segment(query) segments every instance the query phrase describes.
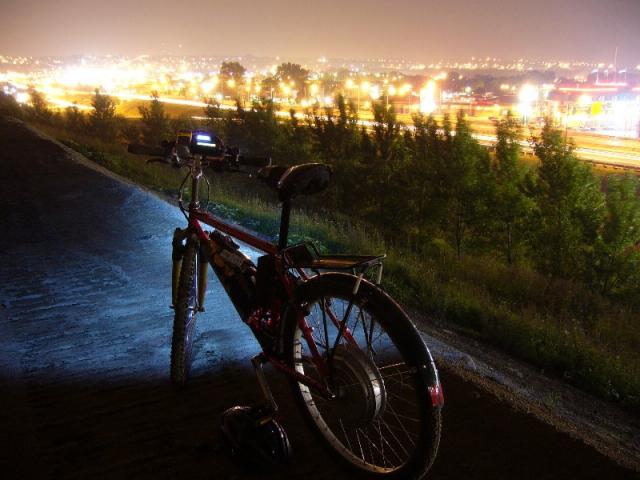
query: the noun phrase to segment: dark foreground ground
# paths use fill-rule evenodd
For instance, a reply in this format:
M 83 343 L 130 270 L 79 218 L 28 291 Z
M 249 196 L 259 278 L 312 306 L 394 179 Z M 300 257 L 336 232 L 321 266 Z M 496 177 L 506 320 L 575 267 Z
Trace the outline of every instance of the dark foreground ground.
M 63 150 L 15 122 L 0 122 L 0 478 L 184 478 L 249 479 L 258 478 L 351 479 L 318 448 L 293 409 L 285 384 L 269 371 L 296 455 L 288 472 L 270 476 L 247 471 L 213 448 L 220 415 L 229 406 L 261 400 L 248 360 L 258 349 L 215 282 L 211 282 L 206 314 L 200 320 L 193 385 L 186 392 L 176 393 L 167 381 L 172 312 L 168 307 L 170 292 L 170 240 L 173 229 L 184 222 L 177 209 L 141 189 L 127 185 L 71 161 Z M 442 373 L 446 399 L 442 447 L 430 479 L 615 479 L 638 478 L 637 474 L 621 468 L 597 452 L 500 401 L 451 374 Z

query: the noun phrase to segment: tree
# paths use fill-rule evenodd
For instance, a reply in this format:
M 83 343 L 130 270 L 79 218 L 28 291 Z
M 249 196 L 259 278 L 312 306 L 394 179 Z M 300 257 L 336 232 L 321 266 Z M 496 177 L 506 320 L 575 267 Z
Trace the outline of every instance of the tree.
M 497 123 L 496 132 L 497 138 L 494 169 L 495 183 L 494 198 L 491 211 L 496 223 L 496 239 L 509 265 L 514 262 L 515 251 L 523 239 L 523 232 L 527 225 L 528 216 L 533 206 L 532 200 L 527 196 L 525 186 L 527 173 L 519 161 L 521 149 L 520 145 L 521 129 L 520 125 L 516 118 L 509 112 L 506 118 Z
M 490 174 L 490 162 L 488 151 L 473 138 L 472 133 L 463 111 L 459 110 L 457 115 L 455 135 L 451 135 L 450 128 L 445 124 L 445 153 L 442 157 L 447 160 L 447 165 L 441 168 L 443 193 L 447 199 L 448 212 L 445 227 L 453 236 L 458 258 L 462 256 L 464 243 L 470 229 L 475 228 L 476 234 L 483 233 L 487 214 L 491 183 Z
M 220 104 L 213 99 L 210 98 L 206 100 L 206 105 L 203 110 L 204 115 L 207 119 L 205 121 L 207 128 L 224 138 L 229 137 L 225 127 L 226 123 L 224 111 L 220 108 Z
M 327 108 L 323 111 L 317 108 L 313 109 L 307 119 L 314 136 L 316 150 L 324 162 L 336 167 L 345 161 L 352 160 L 357 155 L 358 145 L 357 136 L 358 132 L 357 117 L 354 105 L 346 103 L 343 96 L 339 96 L 337 100 L 338 116 L 336 117 L 332 108 Z
M 48 122 L 51 120 L 52 114 L 51 110 L 49 109 L 48 104 L 43 94 L 37 91 L 35 88 L 31 87 L 28 91 L 29 92 L 31 113 L 33 118 L 39 121 Z
M 143 135 L 146 143 L 152 145 L 158 145 L 163 140 L 165 140 L 170 133 L 169 119 L 165 112 L 163 104 L 159 101 L 158 94 L 155 90 L 152 94 L 152 98 L 148 107 L 143 105 L 139 107 L 139 112 L 142 117 L 143 131 Z
M 20 106 L 16 100 L 13 96 L 0 91 L 0 115 L 8 116 L 10 117 L 21 118 L 23 115 L 23 111 Z
M 636 177 L 628 176 L 611 176 L 607 179 L 606 214 L 600 233 L 595 243 L 592 257 L 588 264 L 590 268 L 590 283 L 604 294 L 621 293 L 640 287 L 640 248 L 638 248 L 640 240 L 640 202 L 638 195 L 640 188 L 640 183 Z M 635 292 L 636 298 L 639 293 L 637 289 Z
M 223 79 L 228 80 L 233 79 L 239 82 L 243 77 L 246 71 L 245 67 L 236 61 L 223 61 L 220 68 L 220 75 Z
M 95 89 L 95 94 L 92 103 L 93 110 L 89 116 L 89 126 L 92 133 L 103 141 L 114 141 L 116 133 L 115 103 L 110 96 L 101 94 L 99 89 Z
M 547 120 L 539 138 L 533 140 L 534 151 L 540 160 L 535 196 L 538 211 L 537 218 L 535 246 L 535 257 L 540 268 L 552 276 L 559 276 L 567 278 L 582 276 L 585 270 L 586 258 L 595 243 L 605 210 L 605 202 L 598 183 L 589 167 L 580 163 L 573 154 L 573 148 L 564 141 L 562 133 Z
M 227 141 L 230 145 L 237 146 L 249 152 L 253 155 L 266 155 L 274 157 L 274 159 L 292 161 L 288 159 L 278 159 L 277 145 L 281 145 L 280 137 L 283 133 L 283 128 L 278 124 L 275 105 L 270 100 L 264 100 L 260 102 L 254 102 L 249 109 L 243 108 L 239 101 L 236 105 L 236 113 L 229 111 L 225 117 L 224 126 Z
M 336 116 L 333 108 L 320 109 L 315 106 L 307 116 L 307 122 L 311 136 L 314 152 L 324 162 L 332 166 L 334 171 L 332 182 L 335 188 L 330 189 L 327 199 L 331 208 L 356 213 L 362 213 L 358 206 L 364 201 L 360 191 L 364 188 L 363 182 L 353 182 L 353 178 L 362 178 L 363 168 L 361 161 L 363 155 L 360 143 L 361 134 L 358 127 L 355 105 L 346 103 L 342 95 L 337 98 L 338 115 Z
M 140 143 L 142 134 L 139 124 L 138 120 L 133 120 L 127 119 L 121 116 L 116 116 L 116 122 L 117 130 L 124 141 L 130 144 L 133 143 Z
M 401 227 L 406 210 L 404 206 L 405 199 L 403 181 L 405 177 L 403 173 L 407 153 L 404 146 L 404 139 L 401 133 L 401 125 L 398 121 L 393 107 L 388 108 L 381 102 L 376 102 L 373 106 L 373 130 L 371 137 L 374 155 L 370 160 L 371 166 L 368 172 L 368 180 L 370 184 L 371 204 L 375 209 L 369 213 L 380 224 L 384 224 L 390 232 Z
M 170 118 L 170 129 L 172 132 L 183 131 L 192 131 L 198 128 L 198 121 L 193 118 L 190 115 L 184 114 L 177 117 Z M 218 132 L 218 129 L 213 129 L 219 136 L 223 134 L 223 132 Z
M 309 71 L 305 69 L 299 64 L 288 62 L 278 66 L 275 76 L 279 81 L 287 83 L 294 83 L 291 86 L 292 90 L 298 92 L 302 92 L 309 74 Z
M 432 227 L 443 225 L 446 215 L 447 199 L 442 188 L 447 177 L 446 145 L 444 133 L 433 116 L 426 117 L 421 114 L 415 114 L 413 118 L 414 130 L 405 140 L 409 153 L 409 168 L 412 178 L 407 196 L 409 200 L 408 206 L 412 217 L 410 221 L 416 227 L 414 234 L 419 240 L 432 237 Z
M 65 113 L 65 126 L 70 132 L 77 133 L 83 133 L 86 128 L 86 123 L 84 114 L 80 110 L 76 104 L 66 108 Z
M 288 164 L 298 164 L 311 162 L 315 158 L 310 130 L 307 125 L 301 124 L 294 109 L 289 110 L 289 120 L 281 126 L 282 131 L 282 135 L 278 136 L 280 142 L 275 148 L 282 160 Z

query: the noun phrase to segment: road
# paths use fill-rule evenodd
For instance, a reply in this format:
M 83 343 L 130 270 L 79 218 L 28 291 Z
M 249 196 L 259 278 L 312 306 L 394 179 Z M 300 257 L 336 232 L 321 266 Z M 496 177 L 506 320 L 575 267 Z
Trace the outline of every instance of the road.
M 620 168 L 629 170 L 640 171 L 640 139 L 618 138 L 569 129 L 568 138 L 575 143 L 576 148 L 575 153 L 579 158 L 594 164 L 612 168 Z M 201 117 L 206 103 L 202 100 L 168 97 L 160 97 L 160 101 L 164 103 L 171 113 L 175 115 L 187 115 L 195 117 Z M 477 116 L 467 116 L 477 139 L 484 145 L 495 145 L 496 141 L 494 121 L 489 120 L 489 116 L 485 114 Z M 128 117 L 139 117 L 138 107 L 146 103 L 150 97 L 144 94 L 122 93 L 113 93 L 112 97 L 119 99 L 118 112 Z M 62 98 L 49 98 L 58 106 L 64 108 L 73 104 L 77 104 L 84 109 L 90 109 L 89 104 L 93 93 L 79 90 L 68 90 Z M 363 109 L 359 113 L 359 123 L 366 128 L 371 128 L 373 117 L 370 111 Z M 525 138 L 522 143 L 526 151 L 531 150 L 527 139 L 535 132 L 526 127 L 522 130 Z M 398 120 L 411 127 L 412 123 L 412 116 L 408 114 L 398 114 Z M 277 114 L 283 118 L 289 118 L 289 108 L 285 106 Z M 227 101 L 220 107 L 224 109 L 235 110 L 235 103 Z M 300 116 L 306 109 L 298 105 L 292 106 Z M 455 111 L 451 114 L 455 118 Z
M 0 226 L 0 426 L 0 470 L 4 479 L 121 478 L 234 478 L 351 479 L 319 449 L 301 423 L 282 380 L 268 369 L 295 452 L 294 462 L 285 473 L 268 475 L 248 471 L 214 446 L 221 412 L 233 404 L 258 402 L 260 394 L 248 361 L 258 348 L 215 282 L 210 282 L 207 311 L 199 321 L 192 386 L 184 392 L 174 392 L 167 381 L 172 312 L 169 308 L 170 234 L 183 218 L 172 206 L 140 188 L 122 182 L 73 161 L 59 146 L 39 137 L 20 124 L 0 119 Z M 445 370 L 442 374 L 446 400 L 442 446 L 430 479 L 618 479 L 639 478 L 583 444 L 514 409 Z

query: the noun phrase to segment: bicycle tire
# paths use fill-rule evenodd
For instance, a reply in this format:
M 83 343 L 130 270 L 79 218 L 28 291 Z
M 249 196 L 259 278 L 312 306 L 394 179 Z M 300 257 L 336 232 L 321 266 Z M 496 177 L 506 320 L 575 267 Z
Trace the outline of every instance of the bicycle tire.
M 296 299 L 307 308 L 306 323 L 313 328 L 313 339 L 320 353 L 326 357 L 339 330 L 329 322 L 328 329 L 324 328 L 330 298 L 336 310 L 342 303 L 342 313 L 348 325 L 351 320 L 350 312 L 359 311 L 350 327 L 355 341 L 367 350 L 358 349 L 344 341 L 335 349 L 333 365 L 336 399 L 324 399 L 308 387 L 292 379 L 291 384 L 296 402 L 306 421 L 326 449 L 355 472 L 370 478 L 399 479 L 421 479 L 434 463 L 439 444 L 441 429 L 441 409 L 439 405 L 434 406 L 429 391 L 429 382 L 424 375 L 425 363 L 429 361 L 436 379 L 437 375 L 430 353 L 412 322 L 397 303 L 381 290 L 365 280 L 361 281 L 355 299 L 352 293 L 358 280 L 355 276 L 337 273 L 326 273 L 312 278 L 299 288 Z M 290 311 L 286 317 L 285 330 L 285 352 L 291 368 L 322 381 L 313 363 L 307 360 L 304 349 L 309 347 L 304 339 L 295 314 Z M 394 360 L 388 346 L 374 348 L 373 343 L 376 325 L 380 332 L 378 339 L 386 334 L 399 357 Z M 324 318 L 318 325 L 312 317 L 315 309 L 320 314 L 325 311 Z M 368 438 L 367 434 L 373 435 L 377 430 L 379 438 Z M 353 299 L 353 308 L 349 311 L 348 302 Z M 330 341 L 324 340 L 325 332 Z M 369 314 L 369 326 L 365 325 Z
M 188 239 L 182 260 L 174 318 L 171 353 L 171 382 L 177 387 L 184 387 L 187 382 L 191 368 L 193 345 L 196 323 L 196 316 L 198 308 L 197 301 L 197 277 L 199 257 L 199 246 L 196 241 Z

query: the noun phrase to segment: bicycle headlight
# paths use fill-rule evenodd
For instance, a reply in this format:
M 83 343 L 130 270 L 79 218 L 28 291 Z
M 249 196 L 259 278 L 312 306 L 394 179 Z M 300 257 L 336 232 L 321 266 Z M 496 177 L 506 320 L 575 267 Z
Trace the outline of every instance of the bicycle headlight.
M 193 131 L 191 134 L 189 147 L 191 154 L 197 154 L 205 156 L 221 156 L 224 152 L 224 147 L 220 138 L 212 132 L 202 131 Z

